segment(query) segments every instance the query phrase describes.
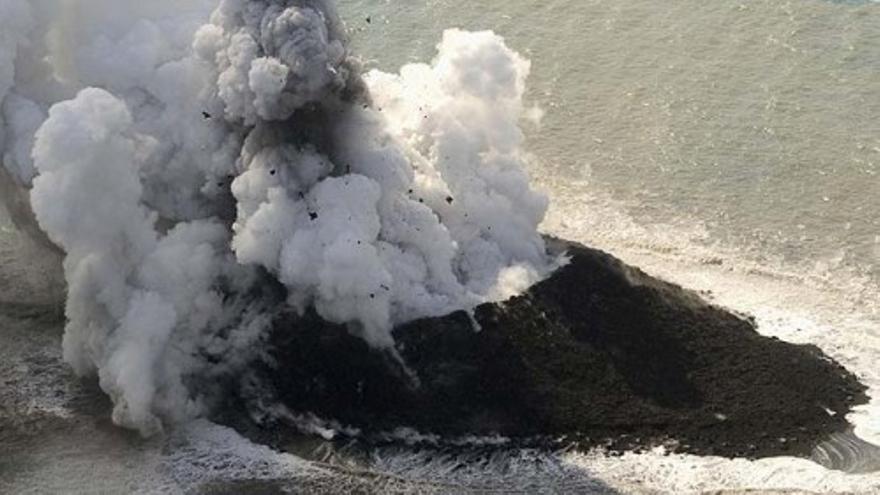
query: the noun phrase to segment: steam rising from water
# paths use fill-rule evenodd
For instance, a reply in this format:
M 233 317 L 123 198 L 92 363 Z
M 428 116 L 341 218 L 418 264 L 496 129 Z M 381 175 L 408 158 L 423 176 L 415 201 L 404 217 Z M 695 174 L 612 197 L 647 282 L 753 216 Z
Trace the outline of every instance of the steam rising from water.
M 344 31 L 331 2 L 323 0 L 124 1 L 0 0 L 0 150 L 5 168 L 23 190 L 30 189 L 31 204 L 40 227 L 66 255 L 64 267 L 68 288 L 64 357 L 80 375 L 95 374 L 114 403 L 114 422 L 149 435 L 162 431 L 163 425 L 198 415 L 210 399 L 212 378 L 235 371 L 258 347 L 279 308 L 289 304 L 301 311 L 313 306 L 325 319 L 346 324 L 375 347 L 393 350 L 392 327 L 398 323 L 508 297 L 547 275 L 552 267 L 537 231 L 548 201 L 528 187 L 519 121 L 527 114 L 521 102 L 530 65 L 493 34 L 446 31 L 433 64 L 406 65 L 397 75 L 373 71 L 365 75 L 347 49 Z M 283 286 L 283 302 L 272 289 Z

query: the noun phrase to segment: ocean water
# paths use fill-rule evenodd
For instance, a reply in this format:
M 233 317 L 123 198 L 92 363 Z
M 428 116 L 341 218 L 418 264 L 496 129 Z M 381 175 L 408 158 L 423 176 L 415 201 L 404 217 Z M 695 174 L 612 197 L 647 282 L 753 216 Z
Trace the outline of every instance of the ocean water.
M 880 239 L 880 4 L 862 1 L 758 0 L 733 2 L 621 0 L 482 0 L 340 0 L 340 9 L 366 66 L 395 71 L 401 64 L 430 60 L 444 28 L 493 29 L 533 63 L 528 100 L 543 112 L 539 123 L 525 123 L 534 181 L 552 200 L 544 230 L 607 249 L 650 272 L 699 291 L 719 304 L 755 316 L 763 333 L 797 343 L 814 343 L 861 376 L 874 400 L 851 414 L 857 436 L 880 445 Z M 201 421 L 164 439 L 145 442 L 108 424 L 109 406 L 98 391 L 74 380 L 61 360 L 56 261 L 2 220 L 0 230 L 0 449 L 17 455 L 0 455 L 0 493 L 276 493 L 283 489 L 299 490 L 463 493 L 467 492 L 734 493 L 756 490 L 790 493 L 880 493 L 880 473 L 832 471 L 808 460 L 784 458 L 753 461 L 666 455 L 659 451 L 615 457 L 589 454 L 520 452 L 500 458 L 462 460 L 402 451 L 377 453 L 372 459 L 352 461 L 316 449 L 303 456 L 283 454 L 252 444 L 225 428 Z
M 824 264 L 844 265 L 880 281 L 880 4 L 860 1 L 831 2 L 822 0 L 717 2 L 690 0 L 549 0 L 542 2 L 486 0 L 482 2 L 347 0 L 340 3 L 353 31 L 355 46 L 368 65 L 390 71 L 404 63 L 429 59 L 443 30 L 452 26 L 473 30 L 490 29 L 502 34 L 510 45 L 532 60 L 529 99 L 545 112 L 539 127 L 527 131 L 533 158 L 533 175 L 554 198 L 556 185 L 577 182 L 587 190 L 607 195 L 640 224 L 675 223 L 704 231 L 704 242 L 734 247 L 760 259 L 772 257 L 797 266 Z

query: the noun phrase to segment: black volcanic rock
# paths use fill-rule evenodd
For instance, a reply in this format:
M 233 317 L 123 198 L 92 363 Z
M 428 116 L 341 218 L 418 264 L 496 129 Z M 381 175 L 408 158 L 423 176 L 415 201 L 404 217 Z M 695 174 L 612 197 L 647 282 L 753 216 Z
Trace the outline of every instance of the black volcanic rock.
M 567 249 L 572 262 L 521 296 L 500 304 L 478 306 L 473 318 L 464 312 L 412 322 L 395 329 L 399 354 L 418 379 L 418 385 L 388 353 L 376 352 L 341 326 L 328 324 L 312 312 L 302 317 L 291 314 L 278 319 L 270 344 L 270 358 L 253 366 L 236 404 L 254 413 L 273 401 L 280 401 L 292 411 L 312 414 L 361 429 L 365 437 L 404 426 L 446 437 L 500 434 L 522 442 L 573 443 L 586 447 L 603 444 L 614 449 L 637 449 L 664 443 L 675 451 L 732 456 L 809 455 L 814 446 L 831 434 L 848 429 L 845 416 L 852 406 L 866 401 L 865 388 L 854 376 L 813 346 L 798 346 L 758 335 L 751 321 L 709 304 L 691 292 L 649 276 L 607 254 L 575 244 L 551 241 L 555 249 Z M 270 438 L 278 424 L 254 414 Z

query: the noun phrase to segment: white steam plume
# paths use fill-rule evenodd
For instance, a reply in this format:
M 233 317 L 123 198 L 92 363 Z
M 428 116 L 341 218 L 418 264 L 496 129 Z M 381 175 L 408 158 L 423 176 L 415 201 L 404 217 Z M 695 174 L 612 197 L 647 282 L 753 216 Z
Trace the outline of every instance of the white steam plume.
M 233 371 L 257 351 L 279 306 L 267 287 L 284 287 L 286 304 L 303 311 L 313 306 L 326 320 L 345 324 L 375 347 L 393 350 L 392 326 L 418 317 L 433 316 L 514 295 L 548 274 L 553 267 L 537 229 L 547 207 L 546 199 L 529 188 L 519 122 L 525 116 L 522 99 L 530 65 L 490 32 L 446 31 L 433 64 L 408 65 L 398 75 L 374 71 L 364 75 L 347 48 L 344 31 L 331 2 L 322 0 L 204 0 L 137 2 L 105 0 L 0 0 L 0 89 L 4 166 L 23 190 L 28 188 L 39 225 L 64 252 L 68 288 L 65 357 L 79 374 L 96 374 L 114 403 L 114 421 L 150 436 L 167 424 L 200 414 L 211 397 L 210 379 Z

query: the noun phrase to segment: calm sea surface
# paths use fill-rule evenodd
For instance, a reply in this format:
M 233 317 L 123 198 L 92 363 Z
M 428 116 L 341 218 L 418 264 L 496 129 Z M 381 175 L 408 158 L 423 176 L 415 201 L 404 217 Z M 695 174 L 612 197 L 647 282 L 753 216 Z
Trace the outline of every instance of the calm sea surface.
M 880 208 L 880 4 L 862 1 L 778 0 L 717 1 L 695 0 L 339 0 L 356 48 L 369 67 L 395 72 L 401 64 L 430 60 L 444 28 L 493 29 L 533 63 L 528 100 L 545 111 L 540 125 L 526 124 L 534 180 L 553 200 L 545 229 L 607 248 L 655 274 L 703 292 L 719 304 L 757 316 L 761 332 L 793 342 L 815 344 L 859 375 L 876 399 L 849 416 L 859 436 L 880 445 Z M 200 421 L 168 437 L 147 442 L 111 426 L 107 401 L 94 386 L 75 380 L 61 359 L 58 263 L 23 240 L 6 219 L 0 218 L 0 493 L 222 493 L 300 491 L 315 487 L 332 494 L 360 488 L 363 492 L 513 492 L 703 493 L 708 490 L 798 489 L 826 493 L 878 493 L 878 473 L 856 475 L 830 471 L 808 461 L 782 458 L 752 462 L 662 455 L 659 451 L 614 458 L 569 453 L 556 457 L 520 452 L 501 462 L 435 458 L 405 451 L 333 468 L 251 444 L 225 428 Z
M 771 0 L 708 2 L 701 0 L 544 0 L 419 1 L 341 0 L 341 11 L 351 27 L 356 49 L 371 66 L 391 71 L 408 62 L 430 59 L 444 28 L 491 29 L 504 35 L 509 45 L 532 60 L 529 99 L 546 111 L 541 127 L 528 130 L 531 151 L 536 155 L 532 173 L 553 198 L 582 193 L 604 194 L 622 206 L 638 224 L 675 223 L 703 230 L 702 242 L 717 243 L 760 257 L 772 257 L 797 266 L 843 266 L 880 281 L 880 4 L 865 1 Z M 556 188 L 574 181 L 582 188 Z

